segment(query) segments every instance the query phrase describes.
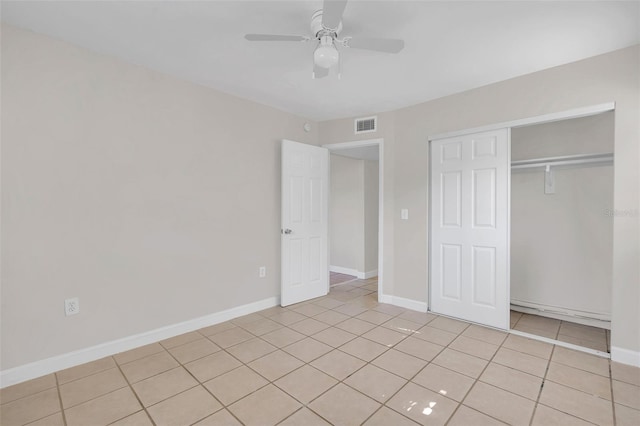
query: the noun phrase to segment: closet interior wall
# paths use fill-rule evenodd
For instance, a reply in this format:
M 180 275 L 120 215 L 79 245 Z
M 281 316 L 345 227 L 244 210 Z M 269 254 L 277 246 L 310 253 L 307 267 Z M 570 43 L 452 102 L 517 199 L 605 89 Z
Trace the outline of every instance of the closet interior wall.
M 613 248 L 613 219 L 608 213 L 613 205 L 613 163 L 606 165 L 581 165 L 552 168 L 555 185 L 555 194 L 545 194 L 545 168 L 512 170 L 511 179 L 511 299 L 512 309 L 517 310 L 522 306 L 539 310 L 537 314 L 585 323 L 584 318 L 597 319 L 585 322 L 608 329 L 611 313 L 611 303 Z M 606 153 L 614 153 L 614 112 L 609 112 L 587 117 L 511 129 L 512 161 L 565 156 Z

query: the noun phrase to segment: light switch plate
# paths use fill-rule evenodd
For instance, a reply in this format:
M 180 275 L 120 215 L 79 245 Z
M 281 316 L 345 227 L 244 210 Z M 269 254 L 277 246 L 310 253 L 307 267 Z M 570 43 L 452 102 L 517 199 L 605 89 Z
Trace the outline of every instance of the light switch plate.
M 401 219 L 404 220 L 408 220 L 409 215 L 408 210 L 409 209 L 401 209 Z

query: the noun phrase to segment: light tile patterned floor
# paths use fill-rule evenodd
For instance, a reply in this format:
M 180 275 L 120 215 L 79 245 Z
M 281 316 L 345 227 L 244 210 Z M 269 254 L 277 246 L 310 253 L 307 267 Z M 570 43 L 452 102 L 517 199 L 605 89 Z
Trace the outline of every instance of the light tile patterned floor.
M 365 425 L 400 426 L 421 424 L 466 426 L 510 424 L 519 425 L 640 425 L 640 370 L 604 359 L 451 319 L 376 303 L 376 280 L 361 280 L 335 287 L 329 296 L 285 308 L 277 307 L 3 389 L 0 423 L 4 426 L 31 424 L 44 426 L 151 425 Z
M 571 322 L 534 315 L 513 311 L 511 311 L 511 328 L 517 330 L 536 335 L 553 339 L 604 352 L 610 352 L 610 331 L 606 329 L 579 324 Z

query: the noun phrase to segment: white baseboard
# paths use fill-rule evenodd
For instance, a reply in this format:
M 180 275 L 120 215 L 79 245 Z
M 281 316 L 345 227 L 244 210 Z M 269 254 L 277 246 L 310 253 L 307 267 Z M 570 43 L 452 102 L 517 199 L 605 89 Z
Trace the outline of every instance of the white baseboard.
M 640 367 L 640 352 L 630 350 L 612 346 L 611 349 L 611 360 L 616 362 L 633 366 Z
M 530 302 L 515 299 L 511 299 L 511 309 L 519 312 L 530 313 L 555 319 L 563 320 L 596 327 L 610 329 L 610 325 L 611 317 L 610 313 L 592 312 L 582 311 Z
M 395 296 L 389 295 L 380 294 L 377 300 L 381 303 L 385 303 L 416 311 L 423 312 L 427 312 L 428 306 L 426 302 L 422 302 Z
M 331 265 L 329 267 L 329 271 L 353 276 L 357 277 L 359 279 L 365 279 L 372 278 L 378 276 L 378 270 L 367 271 L 365 272 L 354 269 Z
M 132 349 L 216 324 L 279 305 L 280 301 L 279 296 L 266 299 L 233 308 L 135 335 L 41 360 L 6 370 L 0 372 L 0 389 L 5 387 L 49 374 L 61 370 L 96 360 Z

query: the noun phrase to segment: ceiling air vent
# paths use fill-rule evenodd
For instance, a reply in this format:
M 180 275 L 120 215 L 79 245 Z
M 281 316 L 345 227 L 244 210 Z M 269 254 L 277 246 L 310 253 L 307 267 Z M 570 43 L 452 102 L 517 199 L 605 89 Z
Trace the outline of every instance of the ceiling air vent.
M 355 134 L 374 132 L 377 130 L 377 117 L 373 116 L 373 117 L 360 118 L 355 120 Z

